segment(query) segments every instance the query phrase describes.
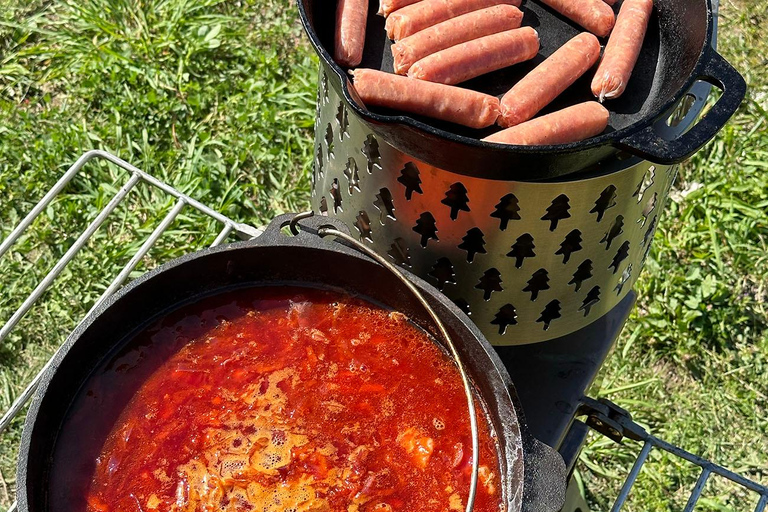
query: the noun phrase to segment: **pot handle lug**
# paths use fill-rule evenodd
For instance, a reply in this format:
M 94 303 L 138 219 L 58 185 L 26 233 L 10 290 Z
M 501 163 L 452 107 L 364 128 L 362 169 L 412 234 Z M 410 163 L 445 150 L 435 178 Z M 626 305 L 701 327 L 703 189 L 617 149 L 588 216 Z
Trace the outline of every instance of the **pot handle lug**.
M 566 484 L 566 469 L 564 461 L 556 450 L 532 437 L 525 442 L 524 448 L 525 468 L 523 501 L 521 512 L 559 512 L 565 504 Z
M 739 107 L 746 94 L 746 81 L 715 49 L 710 49 L 706 57 L 707 61 L 698 79 L 709 83 L 722 90 L 722 95 L 702 119 L 689 130 L 672 140 L 666 140 L 658 134 L 653 124 L 617 142 L 617 146 L 654 163 L 669 165 L 678 163 L 689 158 L 717 134 Z

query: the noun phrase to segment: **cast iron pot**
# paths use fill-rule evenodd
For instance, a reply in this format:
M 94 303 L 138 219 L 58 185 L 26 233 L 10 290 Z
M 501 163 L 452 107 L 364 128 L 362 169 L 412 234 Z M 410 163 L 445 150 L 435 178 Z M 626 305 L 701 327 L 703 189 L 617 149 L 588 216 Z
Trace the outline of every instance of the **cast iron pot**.
M 441 169 L 482 178 L 526 181 L 554 178 L 585 169 L 618 153 L 631 154 L 659 164 L 675 164 L 691 156 L 717 133 L 738 108 L 746 92 L 746 85 L 742 77 L 713 47 L 715 21 L 711 0 L 657 0 L 642 50 L 627 90 L 620 98 L 604 103 L 610 112 L 609 126 L 605 134 L 578 143 L 544 146 L 514 146 L 483 142 L 478 140 L 496 129 L 474 130 L 417 116 L 409 116 L 383 109 L 367 110 L 356 94 L 347 73 L 332 60 L 336 2 L 330 0 L 298 0 L 301 20 L 320 61 L 329 86 L 334 88 L 352 115 L 358 116 L 374 134 L 408 155 Z M 533 60 L 473 79 L 459 85 L 500 97 L 525 74 L 583 29 L 542 4 L 531 0 L 524 0 L 522 7 L 524 14 L 523 24 L 538 29 L 541 41 L 540 54 Z M 707 82 L 722 90 L 722 95 L 708 113 L 688 132 L 668 141 L 662 126 L 696 81 Z M 370 0 L 365 50 L 361 67 L 393 71 L 391 45 L 384 32 L 384 18 L 376 14 L 379 0 Z M 588 72 L 541 113 L 545 113 L 583 101 L 594 100 L 589 85 L 593 72 Z
M 341 290 L 373 301 L 406 314 L 419 325 L 436 335 L 430 317 L 406 287 L 383 267 L 357 251 L 311 233 L 323 224 L 347 232 L 341 223 L 320 217 L 303 221 L 300 234 L 292 238 L 280 230 L 294 217 L 290 214 L 276 218 L 261 236 L 250 241 L 221 246 L 190 254 L 164 265 L 129 284 L 93 312 L 69 337 L 45 374 L 27 415 L 22 438 L 18 469 L 18 503 L 20 512 L 48 512 L 85 510 L 85 487 L 93 470 L 94 460 L 79 453 L 84 445 L 100 446 L 124 405 L 132 397 L 133 391 L 118 387 L 104 401 L 103 408 L 93 415 L 93 423 L 74 428 L 66 426 L 67 413 L 93 371 L 111 359 L 148 325 L 187 304 L 235 289 L 251 286 L 289 285 Z M 510 378 L 492 347 L 466 316 L 435 288 L 408 273 L 407 278 L 416 285 L 447 327 L 471 379 L 481 394 L 499 439 L 503 494 L 509 511 L 554 512 L 562 507 L 565 490 L 565 468 L 561 457 L 554 450 L 528 435 Z M 67 485 L 51 485 L 52 467 L 64 464 Z

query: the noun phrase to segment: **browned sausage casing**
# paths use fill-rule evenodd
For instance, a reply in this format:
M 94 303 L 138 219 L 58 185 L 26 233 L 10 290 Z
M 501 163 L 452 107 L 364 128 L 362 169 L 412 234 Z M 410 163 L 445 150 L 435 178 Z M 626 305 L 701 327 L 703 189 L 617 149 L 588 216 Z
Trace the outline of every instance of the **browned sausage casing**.
M 609 118 L 609 111 L 596 101 L 590 101 L 572 106 L 503 130 L 483 139 L 488 142 L 522 145 L 546 145 L 563 144 L 580 141 L 600 134 L 607 126 Z
M 355 89 L 364 103 L 369 106 L 378 106 L 401 110 L 474 128 L 482 128 L 492 125 L 498 116 L 499 102 L 496 97 L 466 89 L 423 81 L 370 69 L 357 69 L 352 72 Z
M 457 84 L 478 76 L 531 59 L 536 55 L 539 49 L 539 41 L 537 32 L 529 26 L 497 33 L 460 44 L 430 55 L 416 62 L 408 71 L 408 76 L 417 79 L 446 84 Z
M 385 27 L 388 37 L 397 41 L 436 24 L 466 13 L 500 4 L 507 4 L 519 7 L 522 0 L 423 0 L 417 3 L 404 7 L 390 14 L 386 21 Z
M 393 12 L 397 10 L 407 6 L 415 3 L 422 0 L 380 0 L 378 14 L 386 17 Z
M 504 95 L 501 101 L 501 116 L 498 124 L 507 127 L 524 122 L 531 118 L 558 96 L 596 63 L 600 54 L 600 43 L 594 35 L 584 32 L 574 37 L 525 76 Z
M 540 0 L 545 4 L 583 27 L 590 32 L 600 37 L 605 37 L 609 35 L 615 23 L 615 16 L 613 11 L 609 5 L 603 0 Z
M 415 62 L 427 56 L 458 44 L 496 33 L 521 27 L 523 13 L 516 6 L 502 4 L 469 13 L 450 19 L 418 32 L 399 41 L 392 46 L 392 51 L 394 59 L 394 71 L 399 74 L 405 74 Z
M 359 65 L 362 59 L 365 37 L 368 8 L 368 0 L 339 0 L 336 12 L 336 28 L 334 54 L 335 61 L 342 66 L 351 67 Z
M 641 50 L 643 42 L 653 8 L 653 0 L 625 0 L 621 7 L 615 26 L 607 44 L 600 64 L 591 85 L 592 92 L 601 102 L 605 99 L 613 99 L 619 97 L 625 90 Z

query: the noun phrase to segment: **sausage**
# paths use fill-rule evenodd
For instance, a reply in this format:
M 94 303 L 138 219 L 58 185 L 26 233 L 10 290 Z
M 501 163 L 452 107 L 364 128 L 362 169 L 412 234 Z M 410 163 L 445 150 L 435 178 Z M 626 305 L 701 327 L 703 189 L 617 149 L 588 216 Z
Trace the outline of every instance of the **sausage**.
M 499 102 L 496 97 L 462 88 L 416 80 L 410 78 L 371 69 L 357 69 L 352 72 L 355 89 L 364 103 L 370 106 L 378 106 L 401 110 L 474 128 L 482 128 L 492 125 L 498 116 Z
M 580 25 L 590 32 L 600 37 L 606 37 L 611 31 L 614 25 L 615 19 L 614 13 L 610 6 L 603 0 L 540 0 L 545 4 L 556 11 Z
M 408 77 L 446 84 L 456 84 L 487 73 L 533 58 L 539 50 L 539 41 L 538 34 L 532 27 L 524 27 L 511 30 L 483 37 L 454 46 L 428 56 L 414 63 L 408 71 Z
M 393 12 L 404 7 L 415 3 L 422 0 L 380 0 L 380 4 L 378 14 L 386 17 Z
M 394 40 L 400 40 L 417 32 L 447 20 L 466 13 L 500 4 L 507 4 L 519 7 L 522 0 L 423 0 L 392 13 L 386 20 L 385 27 L 388 37 Z
M 524 122 L 532 118 L 543 108 L 558 96 L 596 63 L 600 55 L 600 44 L 595 36 L 584 31 L 570 40 L 525 76 L 501 98 L 501 116 L 498 123 L 502 126 L 507 127 Z
M 653 8 L 653 0 L 625 0 L 621 7 L 614 29 L 607 44 L 600 64 L 591 84 L 592 93 L 602 102 L 605 98 L 612 99 L 619 97 L 625 90 L 641 50 L 643 42 Z
M 596 101 L 590 101 L 568 107 L 498 132 L 481 140 L 489 142 L 522 145 L 542 145 L 563 144 L 580 141 L 597 135 L 604 131 L 608 124 L 609 114 L 608 110 Z
M 450 19 L 418 32 L 399 41 L 391 46 L 394 59 L 394 71 L 399 74 L 405 74 L 412 65 L 422 58 L 455 45 L 496 33 L 521 27 L 523 14 L 516 6 L 502 4 L 469 13 Z
M 339 0 L 336 12 L 336 28 L 334 54 L 335 61 L 342 66 L 351 67 L 359 65 L 362 60 L 364 46 L 368 8 L 368 0 Z

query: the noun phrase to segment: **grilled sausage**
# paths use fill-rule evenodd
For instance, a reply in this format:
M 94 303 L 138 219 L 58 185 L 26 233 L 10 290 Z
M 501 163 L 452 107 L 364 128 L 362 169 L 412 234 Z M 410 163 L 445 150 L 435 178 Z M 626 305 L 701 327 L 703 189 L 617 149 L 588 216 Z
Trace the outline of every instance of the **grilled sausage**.
M 370 69 L 357 69 L 352 72 L 355 89 L 364 103 L 369 106 L 378 106 L 401 110 L 474 128 L 482 128 L 492 125 L 498 116 L 499 102 L 497 98 L 486 94 L 462 88 L 416 80 L 406 77 Z
M 392 13 L 386 20 L 385 28 L 389 39 L 399 40 L 436 24 L 466 13 L 500 4 L 507 4 L 519 7 L 522 0 L 423 0 Z
M 513 126 L 533 118 L 536 114 L 564 91 L 597 62 L 600 54 L 600 44 L 595 36 L 584 31 L 570 40 L 524 77 L 505 94 L 501 101 L 501 116 L 498 123 L 505 127 Z
M 640 52 L 653 8 L 653 0 L 625 0 L 621 7 L 614 29 L 607 44 L 600 64 L 591 85 L 592 92 L 601 102 L 605 99 L 613 99 L 619 97 L 625 90 Z
M 570 19 L 594 34 L 600 37 L 606 37 L 611 31 L 614 25 L 615 19 L 614 13 L 610 6 L 603 0 L 540 0 L 545 4 L 566 17 Z
M 595 100 L 571 106 L 498 132 L 482 140 L 489 142 L 522 145 L 542 145 L 563 144 L 580 141 L 597 135 L 604 131 L 608 124 L 609 114 L 608 110 Z
M 364 46 L 368 8 L 368 0 L 339 0 L 336 12 L 336 28 L 334 54 L 335 61 L 342 66 L 353 67 L 359 65 L 362 59 Z
M 450 19 L 418 32 L 399 41 L 392 46 L 392 51 L 394 59 L 394 71 L 399 74 L 405 74 L 415 62 L 429 55 L 464 42 L 511 29 L 519 28 L 522 22 L 523 14 L 518 8 L 511 5 L 502 4 L 469 13 Z
M 393 12 L 397 10 L 407 6 L 415 3 L 422 0 L 380 0 L 378 14 L 386 17 Z
M 408 71 L 408 77 L 446 84 L 456 84 L 487 73 L 533 58 L 539 50 L 539 41 L 537 32 L 529 26 L 497 33 L 460 44 L 430 55 L 416 62 Z

